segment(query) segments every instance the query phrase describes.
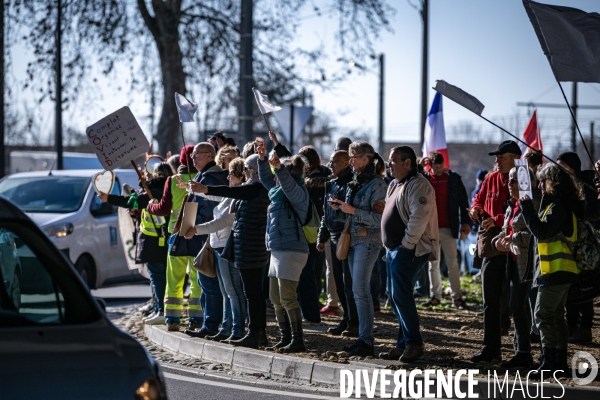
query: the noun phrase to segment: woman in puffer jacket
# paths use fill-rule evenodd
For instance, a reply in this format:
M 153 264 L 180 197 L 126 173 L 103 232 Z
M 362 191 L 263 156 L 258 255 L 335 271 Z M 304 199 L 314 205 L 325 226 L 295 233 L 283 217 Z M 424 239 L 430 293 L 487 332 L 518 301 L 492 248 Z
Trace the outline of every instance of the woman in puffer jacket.
M 235 267 L 239 269 L 242 279 L 244 294 L 246 298 L 249 323 L 247 334 L 240 340 L 229 340 L 228 343 L 237 346 L 255 348 L 268 345 L 265 331 L 266 327 L 266 304 L 263 293 L 263 284 L 269 261 L 269 254 L 266 248 L 265 239 L 267 220 L 267 209 L 270 203 L 267 191 L 258 179 L 258 155 L 254 154 L 246 158 L 244 165 L 244 174 L 247 181 L 242 185 L 233 187 L 225 186 L 205 186 L 197 182 L 192 182 L 192 188 L 195 193 L 202 193 L 212 196 L 228 197 L 238 200 L 233 203 L 233 210 L 235 214 L 230 241 L 233 248 L 230 254 L 222 254 L 233 260 Z
M 522 367 L 527 368 L 532 365 L 531 344 L 529 336 L 531 321 L 527 311 L 529 294 L 531 286 L 533 263 L 528 251 L 530 243 L 531 235 L 519 206 L 519 183 L 517 177 L 517 168 L 512 168 L 509 173 L 509 195 L 508 206 L 505 213 L 504 225 L 500 234 L 492 239 L 492 244 L 497 250 L 507 253 L 507 276 L 510 283 L 510 310 L 513 316 L 515 329 L 513 343 L 515 354 L 512 359 L 501 364 L 501 367 L 506 369 Z M 537 188 L 533 193 L 534 208 L 539 208 L 541 193 Z M 533 171 L 529 169 L 531 182 L 535 182 Z
M 243 337 L 245 324 L 246 306 L 240 271 L 233 263 L 221 257 L 221 253 L 227 242 L 231 233 L 234 220 L 234 215 L 231 211 L 235 198 L 222 198 L 200 194 L 212 200 L 219 200 L 220 202 L 213 210 L 213 220 L 197 225 L 186 233 L 185 238 L 190 239 L 195 235 L 203 235 L 210 234 L 210 244 L 214 250 L 215 258 L 217 265 L 216 272 L 223 299 L 223 316 L 220 330 L 216 335 L 206 337 L 206 339 L 228 343 L 232 340 L 238 340 Z M 244 160 L 239 157 L 230 162 L 228 168 L 229 172 L 228 179 L 231 187 L 239 186 L 246 180 L 243 172 L 244 166 Z
M 299 279 L 309 255 L 309 247 L 302 228 L 308 214 L 309 198 L 304 179 L 308 164 L 302 156 L 298 155 L 280 160 L 274 151 L 268 161 L 265 156 L 265 146 L 258 148 L 259 160 L 259 179 L 269 192 L 270 205 L 268 211 L 266 242 L 271 255 L 269 272 L 270 290 L 270 299 L 274 306 L 277 320 L 281 333 L 281 340 L 271 348 L 283 353 L 302 352 L 306 350 L 303 338 L 302 317 L 298 301 L 297 290 Z
M 355 141 L 349 147 L 350 161 L 354 171 L 354 180 L 349 183 L 345 201 L 331 196 L 328 200 L 332 201 L 331 205 L 335 210 L 340 209 L 351 221 L 350 227 L 351 241 L 348 256 L 348 262 L 352 280 L 352 288 L 358 313 L 359 325 L 359 336 L 354 345 L 342 348 L 352 356 L 373 356 L 374 336 L 374 311 L 370 287 L 371 273 L 382 246 L 381 231 L 381 218 L 385 205 L 386 192 L 388 187 L 383 177 L 385 173 L 385 164 L 382 158 L 376 153 L 371 145 L 364 141 Z

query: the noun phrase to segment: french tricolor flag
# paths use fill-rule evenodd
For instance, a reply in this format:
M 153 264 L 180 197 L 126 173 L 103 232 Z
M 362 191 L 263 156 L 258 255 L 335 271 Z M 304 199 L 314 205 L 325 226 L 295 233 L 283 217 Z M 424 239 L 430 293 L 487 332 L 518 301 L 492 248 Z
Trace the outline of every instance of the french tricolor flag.
M 445 168 L 450 168 L 446 140 L 443 115 L 442 102 L 442 96 L 438 91 L 435 95 L 431 109 L 430 109 L 425 127 L 424 140 L 422 151 L 425 158 L 432 152 L 436 152 L 441 153 L 444 157 L 444 164 Z

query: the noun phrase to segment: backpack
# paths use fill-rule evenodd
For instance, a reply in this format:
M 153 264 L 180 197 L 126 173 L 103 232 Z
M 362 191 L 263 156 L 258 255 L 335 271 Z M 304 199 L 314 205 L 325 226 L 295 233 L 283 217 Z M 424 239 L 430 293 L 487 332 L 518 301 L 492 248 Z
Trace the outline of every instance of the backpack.
M 572 254 L 576 262 L 579 271 L 587 271 L 594 270 L 597 268 L 600 261 L 600 233 L 594 229 L 590 222 L 578 219 L 577 222 L 577 238 L 573 246 Z
M 318 214 L 316 207 L 311 199 L 309 197 L 309 205 L 306 219 L 303 224 L 300 219 L 293 206 L 289 205 L 299 223 L 301 223 L 303 232 L 308 243 L 312 244 L 317 242 L 318 235 L 318 231 L 321 223 L 321 220 Z

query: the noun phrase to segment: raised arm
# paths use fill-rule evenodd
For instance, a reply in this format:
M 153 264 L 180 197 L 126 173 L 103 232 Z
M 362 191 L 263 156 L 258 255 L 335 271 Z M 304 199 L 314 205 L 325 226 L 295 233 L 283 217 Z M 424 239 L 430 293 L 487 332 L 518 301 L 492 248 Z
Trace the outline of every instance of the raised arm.
M 161 200 L 157 203 L 151 203 L 146 206 L 146 210 L 151 214 L 159 216 L 165 216 L 169 215 L 172 209 L 171 177 L 168 177 L 165 182 L 163 193 Z
M 252 200 L 258 197 L 262 189 L 261 185 L 255 184 L 245 185 L 232 187 L 226 186 L 207 186 L 208 190 L 207 195 L 220 197 L 224 197 L 242 200 Z
M 259 178 L 264 187 L 268 190 L 272 189 L 276 184 L 268 161 L 266 158 L 263 160 L 258 159 Z

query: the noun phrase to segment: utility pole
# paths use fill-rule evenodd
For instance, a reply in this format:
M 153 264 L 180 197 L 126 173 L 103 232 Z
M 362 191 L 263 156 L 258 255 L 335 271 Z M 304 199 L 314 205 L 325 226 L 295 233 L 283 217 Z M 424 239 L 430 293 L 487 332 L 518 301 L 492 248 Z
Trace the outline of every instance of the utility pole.
M 595 154 L 594 137 L 594 121 L 591 121 L 590 124 L 590 153 L 592 160 L 596 160 Z M 593 161 L 590 169 L 594 169 Z
M 385 149 L 384 146 L 384 60 L 384 55 L 382 52 L 379 56 L 379 135 L 378 150 L 381 157 L 385 157 L 384 154 Z
M 0 68 L 1 79 L 0 90 L 0 103 L 1 107 L 0 114 L 0 178 L 5 175 L 6 154 L 5 145 L 5 109 L 4 92 L 5 88 L 4 53 L 4 11 L 5 5 L 3 0 L 2 0 L 0 6 L 2 14 L 0 24 L 0 51 L 2 56 L 2 60 Z
M 422 66 L 422 76 L 421 99 L 421 105 L 420 148 L 422 148 L 424 141 L 425 124 L 427 119 L 428 87 L 428 22 L 429 18 L 428 7 L 429 0 L 422 0 L 421 14 L 423 22 Z
M 62 30 L 61 26 L 62 14 L 62 0 L 57 0 L 57 16 L 56 39 L 56 51 L 55 64 L 56 77 L 55 112 L 55 146 L 57 154 L 56 169 L 61 170 L 63 169 L 63 148 L 62 125 L 62 84 L 61 65 L 62 61 L 61 52 L 61 40 Z
M 572 87 L 572 97 L 571 106 L 573 113 L 573 118 L 571 124 L 571 150 L 576 153 L 576 147 L 577 129 L 576 125 L 577 115 L 577 107 L 578 109 L 577 100 L 577 82 L 573 82 Z
M 289 150 L 293 155 L 294 143 L 294 111 L 295 113 L 294 106 L 293 102 L 290 106 L 290 146 Z
M 241 0 L 241 10 L 240 57 L 240 81 L 238 117 L 239 121 L 238 131 L 242 139 L 246 142 L 253 140 L 253 108 L 254 96 L 252 91 L 253 83 L 253 22 L 253 0 Z

